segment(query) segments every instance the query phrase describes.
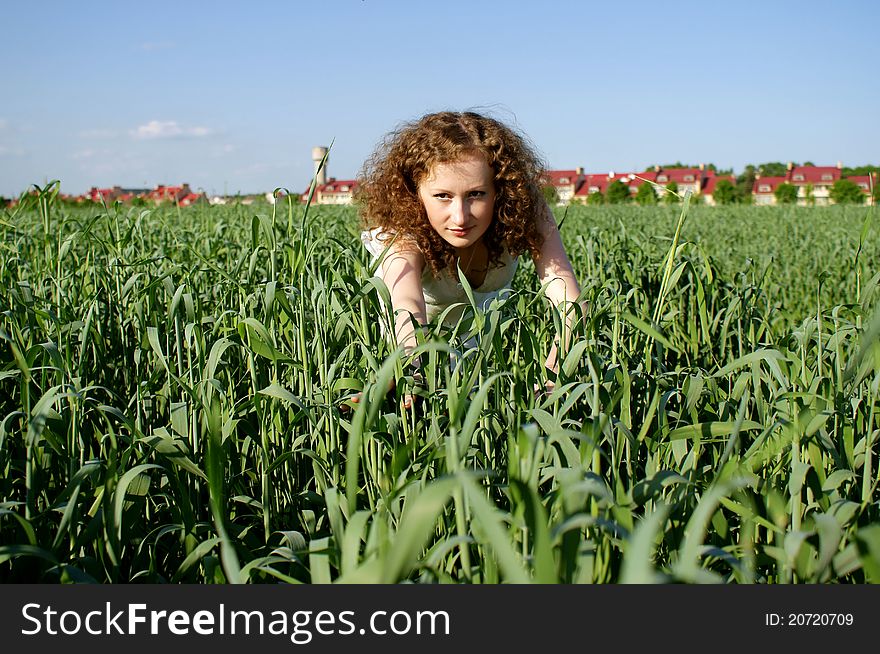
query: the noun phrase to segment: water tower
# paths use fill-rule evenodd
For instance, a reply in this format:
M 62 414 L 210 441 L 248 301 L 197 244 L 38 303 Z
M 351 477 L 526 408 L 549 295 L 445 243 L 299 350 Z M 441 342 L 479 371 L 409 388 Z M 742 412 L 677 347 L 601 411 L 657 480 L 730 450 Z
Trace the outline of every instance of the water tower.
M 326 161 L 324 167 L 319 170 L 321 163 L 328 151 L 328 147 L 318 146 L 312 148 L 312 157 L 314 165 L 316 180 L 317 185 L 322 185 L 326 183 L 327 177 L 327 165 Z

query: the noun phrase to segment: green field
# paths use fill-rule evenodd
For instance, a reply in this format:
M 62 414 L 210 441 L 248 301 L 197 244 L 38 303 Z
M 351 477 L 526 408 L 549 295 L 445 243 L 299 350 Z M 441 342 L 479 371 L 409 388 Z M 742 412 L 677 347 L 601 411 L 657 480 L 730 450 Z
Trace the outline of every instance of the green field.
M 513 293 L 487 311 L 467 314 L 455 329 L 431 325 L 424 342 L 426 383 L 415 411 L 400 410 L 400 399 L 413 380 L 380 333 L 379 297 L 388 292 L 372 275 L 353 208 L 299 206 L 65 207 L 48 190 L 0 216 L 0 582 L 421 582 L 425 583 L 582 582 L 862 583 L 880 581 L 877 441 L 880 436 L 880 316 L 877 312 L 880 231 L 868 208 L 580 207 L 556 211 L 564 240 L 588 304 L 551 396 L 534 395 L 559 321 L 540 292 L 530 261 L 519 268 Z M 364 401 L 352 408 L 346 399 L 364 386 Z M 461 346 L 477 334 L 478 348 Z

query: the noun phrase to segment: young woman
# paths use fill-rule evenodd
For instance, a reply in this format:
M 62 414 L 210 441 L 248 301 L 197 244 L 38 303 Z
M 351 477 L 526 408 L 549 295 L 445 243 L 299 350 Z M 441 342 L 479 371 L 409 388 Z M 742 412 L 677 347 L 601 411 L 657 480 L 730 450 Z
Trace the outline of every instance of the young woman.
M 566 309 L 579 298 L 580 291 L 553 217 L 542 194 L 541 177 L 544 167 L 524 138 L 499 121 L 473 112 L 442 112 L 429 114 L 389 134 L 366 163 L 360 178 L 356 198 L 365 227 L 361 240 L 374 257 L 383 257 L 377 270 L 390 292 L 396 341 L 409 354 L 417 344 L 412 320 L 421 325 L 434 320 L 450 305 L 468 302 L 458 270 L 464 274 L 478 303 L 485 304 L 511 285 L 519 256 L 529 254 L 548 298 L 565 314 L 569 328 L 575 313 Z M 544 366 L 557 373 L 557 349 L 554 345 Z M 457 321 L 458 312 L 451 312 L 446 320 Z M 409 408 L 413 398 L 406 396 L 403 404 Z

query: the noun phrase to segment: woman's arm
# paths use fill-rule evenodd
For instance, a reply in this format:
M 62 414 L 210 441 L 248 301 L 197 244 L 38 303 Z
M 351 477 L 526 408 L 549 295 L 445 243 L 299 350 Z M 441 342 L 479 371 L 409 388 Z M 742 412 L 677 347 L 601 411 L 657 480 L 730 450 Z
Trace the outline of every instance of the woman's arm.
M 545 214 L 539 222 L 539 228 L 543 241 L 540 251 L 533 259 L 538 277 L 542 286 L 546 285 L 545 292 L 548 298 L 564 314 L 563 333 L 560 342 L 563 353 L 567 350 L 576 314 L 574 306 L 580 295 L 580 289 L 561 239 L 554 217 L 549 208 L 545 204 Z M 555 343 L 544 366 L 558 373 L 557 347 Z
M 421 279 L 424 262 L 423 256 L 417 250 L 401 249 L 397 250 L 391 249 L 380 263 L 378 273 L 390 292 L 394 322 L 396 345 L 402 345 L 406 354 L 410 354 L 417 345 L 417 340 L 413 323 L 413 317 L 420 326 L 426 322 L 426 309 Z M 408 409 L 413 407 L 413 395 L 408 393 L 403 396 L 403 407 Z M 350 399 L 355 405 L 361 401 L 361 392 Z M 392 380 L 389 392 L 395 387 Z
M 381 262 L 379 270 L 382 279 L 389 290 L 391 298 L 396 342 L 398 346 L 403 346 L 405 353 L 409 354 L 417 344 L 412 318 L 421 326 L 426 322 L 426 307 L 421 279 L 425 263 L 423 255 L 418 251 L 407 248 L 391 250 Z

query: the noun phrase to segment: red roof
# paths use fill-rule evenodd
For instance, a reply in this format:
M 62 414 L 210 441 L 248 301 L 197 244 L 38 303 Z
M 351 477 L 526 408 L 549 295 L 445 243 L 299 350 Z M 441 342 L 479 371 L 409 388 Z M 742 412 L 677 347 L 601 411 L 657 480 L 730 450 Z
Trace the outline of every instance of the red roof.
M 637 174 L 641 177 L 641 173 L 620 173 L 609 176 L 608 181 L 609 185 L 618 180 L 628 187 L 631 193 L 635 193 L 639 187 L 644 183 L 642 180 L 636 178 Z
M 602 174 L 588 174 L 590 175 L 585 175 L 583 183 L 575 193 L 576 196 L 585 196 L 592 192 L 590 189 L 597 189 L 599 192 L 604 194 L 608 183 L 608 175 Z
M 804 166 L 793 167 L 789 174 L 790 180 L 794 185 L 809 184 L 830 184 L 841 178 L 841 169 L 836 167 Z
M 320 190 L 324 193 L 345 193 L 352 192 L 357 187 L 358 183 L 356 180 L 339 180 L 331 179 L 328 183 L 322 186 Z
M 647 182 L 656 182 L 657 173 L 654 171 L 643 171 L 645 172 L 632 173 L 635 177 L 628 183 L 631 188 L 637 188 Z
M 185 189 L 184 186 L 172 186 L 158 185 L 155 189 L 149 193 L 147 197 L 152 200 L 158 200 L 175 199 L 183 193 Z
M 705 195 L 712 195 L 718 182 L 723 179 L 725 179 L 736 185 L 736 180 L 735 176 L 731 175 L 717 176 L 713 174 L 707 177 L 702 192 Z
M 662 182 L 657 183 L 666 184 L 673 181 L 678 184 L 685 183 L 685 184 L 700 183 L 704 175 L 704 171 L 697 168 L 672 168 L 668 169 L 662 169 L 657 172 L 657 176 L 665 175 L 666 179 Z
M 187 206 L 194 203 L 199 200 L 203 196 L 200 194 L 191 192 L 179 199 L 179 204 L 182 206 Z
M 788 183 L 789 181 L 787 176 L 777 176 L 775 177 L 762 177 L 755 180 L 753 187 L 753 194 L 759 195 L 764 194 L 773 193 L 778 186 L 783 183 Z M 770 188 L 762 190 L 765 186 Z
M 637 179 L 629 179 L 633 173 L 612 173 L 608 174 L 588 174 L 583 176 L 583 181 L 581 185 L 575 193 L 576 197 L 584 197 L 594 192 L 605 193 L 609 184 L 614 181 L 619 180 L 626 184 L 632 188 L 637 188 L 642 182 Z M 650 179 L 653 173 L 638 173 L 638 175 Z
M 878 181 L 877 174 L 873 173 L 870 177 L 869 175 L 853 176 L 847 177 L 846 179 L 858 185 L 865 193 L 870 194 L 872 186 L 875 190 L 878 186 Z M 873 175 L 873 181 L 870 179 Z
M 358 180 L 337 180 L 331 177 L 326 184 L 317 184 L 314 192 L 313 201 L 316 201 L 319 193 L 324 194 L 330 193 L 337 194 L 344 194 L 353 193 L 358 186 Z M 300 196 L 303 202 L 308 200 L 311 184 Z M 347 187 L 344 191 L 342 187 Z
M 584 176 L 578 170 L 558 170 L 546 171 L 544 173 L 550 184 L 557 186 L 573 185 L 577 186 Z
M 91 200 L 97 202 L 101 202 L 102 198 L 109 201 L 113 192 L 112 188 L 99 189 L 99 188 L 94 187 L 85 195 Z

